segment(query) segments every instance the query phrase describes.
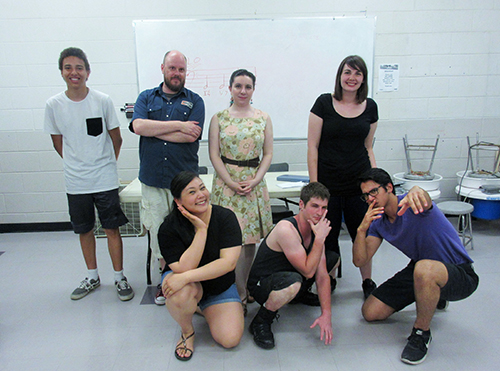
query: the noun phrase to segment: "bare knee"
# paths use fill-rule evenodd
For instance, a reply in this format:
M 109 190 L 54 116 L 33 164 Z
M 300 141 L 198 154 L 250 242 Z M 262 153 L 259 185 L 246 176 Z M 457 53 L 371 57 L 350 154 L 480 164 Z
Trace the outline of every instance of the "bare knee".
M 231 321 L 231 318 L 228 319 L 229 322 L 222 325 L 215 323 L 209 323 L 210 328 L 213 339 L 224 348 L 228 349 L 236 347 L 239 344 L 243 334 L 244 328 L 244 322 L 242 314 L 241 317 L 241 321 Z
M 232 333 L 234 334 L 226 334 L 219 339 L 213 339 L 223 347 L 227 349 L 233 348 L 239 345 L 242 335 L 242 333 L 238 334 L 236 333 Z
M 419 261 L 415 264 L 414 273 L 413 272 L 414 281 L 416 288 L 423 285 L 430 284 L 438 284 L 441 286 L 446 283 L 447 277 L 447 272 L 446 268 L 443 263 L 433 260 L 428 259 Z
M 394 313 L 394 310 L 390 307 L 383 303 L 378 299 L 372 296 L 370 296 L 365 302 L 362 307 L 362 314 L 364 319 L 368 322 L 372 322 L 384 320 Z
M 198 290 L 194 284 L 188 284 L 174 294 L 169 296 L 167 299 L 167 306 L 181 308 L 185 307 L 187 303 L 193 300 L 197 300 L 195 298 L 197 294 Z
M 121 238 L 121 236 L 120 232 L 118 228 L 114 229 L 104 229 L 104 231 L 108 239 L 117 239 Z
M 370 307 L 366 307 L 364 304 L 362 308 L 362 313 L 363 317 L 367 322 L 371 322 L 383 320 L 382 316 L 376 311 L 372 308 Z

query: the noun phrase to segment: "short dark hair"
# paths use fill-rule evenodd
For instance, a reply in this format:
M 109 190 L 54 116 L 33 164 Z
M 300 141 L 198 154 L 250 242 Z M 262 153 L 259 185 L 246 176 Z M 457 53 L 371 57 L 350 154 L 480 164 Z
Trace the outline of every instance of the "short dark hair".
M 391 176 L 384 170 L 380 168 L 371 168 L 365 172 L 358 178 L 358 182 L 359 186 L 363 183 L 370 181 L 372 181 L 380 185 L 386 189 L 387 185 L 390 184 L 392 185 L 392 194 L 396 194 L 394 185 Z
M 63 66 L 63 62 L 65 58 L 70 57 L 76 57 L 84 61 L 85 69 L 90 72 L 90 65 L 87 58 L 86 54 L 79 48 L 74 47 L 70 47 L 65 49 L 60 53 L 58 64 L 59 64 L 59 68 L 62 72 Z
M 337 71 L 335 87 L 333 96 L 336 100 L 341 101 L 343 97 L 343 92 L 341 84 L 341 78 L 344 67 L 346 65 L 361 72 L 363 75 L 363 82 L 357 91 L 357 102 L 360 103 L 364 102 L 366 100 L 368 93 L 368 70 L 365 62 L 360 56 L 356 55 L 352 55 L 347 57 L 343 60 L 339 66 Z
M 232 86 L 234 81 L 236 77 L 243 76 L 247 76 L 251 78 L 253 83 L 253 87 L 255 87 L 256 79 L 255 75 L 251 72 L 245 69 L 238 69 L 231 74 L 229 82 L 229 86 Z
M 330 195 L 328 190 L 322 183 L 316 182 L 311 182 L 303 187 L 301 190 L 300 199 L 306 205 L 313 197 L 329 201 Z

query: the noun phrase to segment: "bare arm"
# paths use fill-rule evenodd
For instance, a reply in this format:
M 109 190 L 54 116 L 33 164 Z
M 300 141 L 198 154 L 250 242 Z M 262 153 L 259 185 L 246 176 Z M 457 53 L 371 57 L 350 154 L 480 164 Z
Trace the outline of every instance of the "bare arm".
M 370 130 L 368 135 L 365 139 L 365 146 L 367 150 L 369 156 L 370 162 L 372 168 L 376 168 L 377 167 L 374 153 L 373 148 L 373 142 L 377 126 L 377 122 L 370 124 Z
M 321 133 L 323 124 L 323 119 L 316 115 L 310 112 L 308 125 L 307 154 L 307 162 L 308 166 L 309 178 L 310 182 L 316 182 L 318 179 L 318 149 L 321 137 Z
M 331 229 L 330 222 L 326 217 L 326 211 L 319 222 L 314 226 L 310 220 L 311 228 L 315 235 L 314 243 L 308 255 L 301 243 L 300 238 L 295 228 L 290 222 L 280 223 L 274 228 L 278 231 L 271 242 L 275 242 L 284 253 L 289 261 L 297 270 L 301 274 L 307 278 L 311 278 L 315 275 L 321 258 L 324 253 L 324 242 Z
M 333 333 L 331 319 L 331 295 L 330 278 L 326 266 L 326 258 L 323 249 L 323 253 L 315 276 L 316 287 L 317 286 L 321 309 L 321 315 L 313 323 L 309 328 L 314 328 L 317 324 L 320 328 L 320 339 L 325 341 L 325 344 L 331 344 Z
M 53 146 L 58 154 L 59 154 L 62 159 L 63 157 L 63 136 L 61 135 L 56 135 L 52 134 L 51 137 L 53 144 Z
M 162 288 L 167 298 L 185 286 L 190 283 L 204 281 L 219 277 L 235 269 L 241 250 L 241 246 L 234 246 L 236 247 L 225 248 L 220 250 L 220 258 L 213 261 L 201 267 L 190 270 L 180 273 L 175 273 L 165 277 L 162 283 Z
M 213 261 L 201 267 L 194 269 L 190 271 L 186 272 L 189 282 L 198 282 L 216 278 L 234 270 L 236 266 L 241 250 L 241 245 L 220 250 L 220 258 Z
M 381 214 L 385 213 L 383 207 L 374 208 L 374 203 L 371 203 L 363 220 L 357 230 L 357 234 L 353 246 L 353 262 L 356 267 L 364 266 L 371 259 L 378 249 L 382 242 L 382 239 L 372 236 L 366 236 L 367 232 L 373 220 L 381 218 Z
M 178 262 L 176 262 L 169 264 L 169 268 L 175 273 L 182 273 L 197 268 L 201 260 L 205 248 L 208 230 L 208 226 L 199 218 L 190 213 L 182 206 L 178 206 L 178 209 L 184 217 L 186 217 L 193 225 L 195 229 L 195 235 L 191 244 L 184 252 L 181 256 Z
M 400 216 L 404 214 L 408 208 L 411 208 L 414 213 L 417 214 L 424 212 L 432 207 L 432 201 L 428 193 L 424 190 L 417 186 L 413 186 L 404 198 L 399 202 L 398 206 L 400 209 L 397 214 Z
M 111 130 L 107 130 L 111 138 L 113 145 L 115 155 L 116 159 L 118 159 L 120 152 L 121 146 L 123 141 L 121 136 L 121 132 L 119 127 L 116 128 Z

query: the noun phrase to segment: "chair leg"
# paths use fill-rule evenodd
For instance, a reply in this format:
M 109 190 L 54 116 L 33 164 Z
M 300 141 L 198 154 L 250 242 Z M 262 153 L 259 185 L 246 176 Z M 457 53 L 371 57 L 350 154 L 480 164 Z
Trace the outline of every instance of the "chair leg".
M 471 250 L 473 250 L 474 249 L 473 242 L 472 222 L 472 218 L 470 213 L 466 215 L 467 223 L 467 224 L 469 232 L 469 241 L 471 245 Z
M 151 238 L 149 230 L 147 231 L 148 241 L 148 249 L 147 253 L 146 270 L 147 281 L 147 285 L 151 285 L 152 284 L 151 275 L 151 258 L 152 254 L 151 243 Z
M 473 244 L 472 225 L 471 220 L 471 215 L 470 213 L 468 214 L 463 214 L 458 216 L 458 223 L 457 227 L 458 231 L 459 234 L 462 239 L 462 242 L 465 248 L 470 242 L 471 246 L 471 250 L 473 250 L 474 249 Z

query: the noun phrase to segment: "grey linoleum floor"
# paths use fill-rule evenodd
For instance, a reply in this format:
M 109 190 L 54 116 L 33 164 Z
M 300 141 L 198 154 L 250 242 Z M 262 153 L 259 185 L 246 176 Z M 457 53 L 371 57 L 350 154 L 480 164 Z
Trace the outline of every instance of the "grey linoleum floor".
M 411 306 L 382 323 L 370 324 L 363 321 L 360 312 L 362 297 L 359 272 L 351 264 L 351 244 L 344 234 L 341 242 L 344 270 L 332 300 L 334 339 L 332 345 L 326 346 L 320 341 L 318 329 L 310 330 L 309 326 L 319 314 L 319 309 L 299 305 L 287 306 L 280 311 L 281 317 L 273 326 L 277 344 L 274 350 L 260 350 L 253 342 L 251 335 L 246 330 L 239 347 L 227 351 L 215 344 L 202 317 L 195 316 L 196 339 L 194 357 L 186 363 L 174 359 L 173 352 L 180 330 L 165 308 L 151 304 L 153 289 L 148 290 L 145 277 L 146 237 L 124 237 L 125 255 L 125 272 L 137 295 L 131 302 L 119 302 L 113 284 L 113 277 L 105 239 L 98 239 L 98 258 L 102 286 L 80 301 L 70 301 L 70 293 L 86 275 L 77 237 L 72 232 L 0 234 L 0 303 L 0 371 L 41 370 L 57 371 L 62 370 L 117 370 L 225 370 L 328 370 L 332 371 L 375 370 L 406 370 L 413 367 L 423 370 L 500 370 L 500 294 L 500 221 L 475 220 L 473 224 L 475 249 L 470 252 L 481 280 L 478 290 L 468 299 L 450 304 L 446 311 L 436 313 L 431 327 L 433 338 L 426 361 L 418 366 L 407 366 L 398 359 L 415 318 L 415 307 Z M 379 284 L 407 264 L 407 259 L 385 242 L 374 258 L 374 279 Z M 257 311 L 257 304 L 250 304 L 246 325 Z M 159 274 L 155 271 L 154 284 L 159 282 Z

